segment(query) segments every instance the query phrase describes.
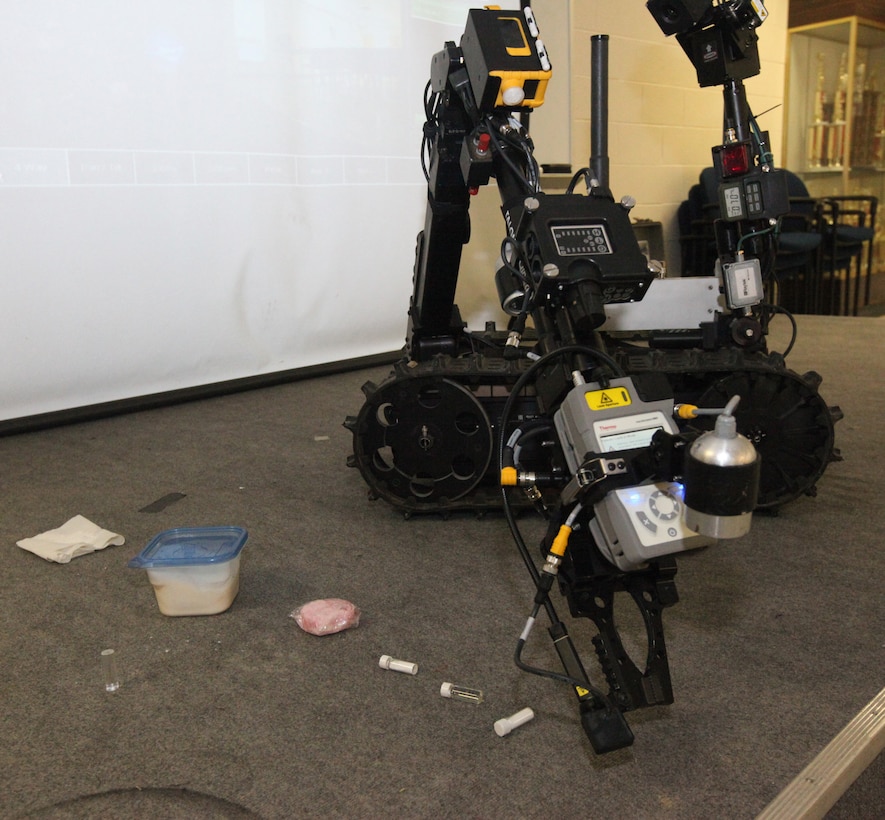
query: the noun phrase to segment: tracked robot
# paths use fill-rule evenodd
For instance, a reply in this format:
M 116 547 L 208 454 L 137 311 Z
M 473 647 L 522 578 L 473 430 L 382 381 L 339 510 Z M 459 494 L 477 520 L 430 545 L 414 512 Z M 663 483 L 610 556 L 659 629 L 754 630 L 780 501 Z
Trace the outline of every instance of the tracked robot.
M 633 743 L 625 712 L 673 701 L 661 611 L 677 602 L 675 554 L 746 534 L 755 509 L 774 510 L 803 494 L 812 494 L 828 463 L 836 458 L 833 427 L 840 414 L 818 395 L 819 375 L 795 373 L 765 344 L 769 322 L 778 309 L 768 303 L 780 217 L 789 210 L 786 183 L 748 106 L 743 80 L 760 72 L 756 30 L 768 14 L 759 0 L 651 0 L 646 5 L 665 35 L 675 35 L 696 69 L 700 85 L 724 87 L 723 143 L 712 151 L 719 184 L 721 218 L 715 223 L 718 260 L 708 276 L 667 279 L 639 247 L 630 216 L 632 198 L 615 199 L 609 187 L 607 148 L 607 36 L 593 37 L 592 146 L 589 166 L 574 175 L 564 194 L 544 193 L 527 123 L 542 102 L 553 69 L 530 6 L 514 11 L 471 9 L 460 44 L 449 42 L 431 59 L 422 154 L 428 185 L 426 220 L 418 239 L 404 355 L 384 382 L 364 385 L 365 403 L 344 425 L 354 434 L 350 465 L 359 469 L 373 496 L 406 514 L 503 510 L 535 589 L 530 614 L 514 655 L 519 668 L 569 683 L 577 698 L 583 727 L 597 754 Z M 501 197 L 504 233 L 494 282 L 509 326 L 469 330 L 454 302 L 463 246 L 470 240 L 470 197 L 494 178 Z M 593 644 L 608 690 L 593 685 L 551 597 L 554 584 L 565 597 L 572 617 L 589 617 L 598 631 Z M 645 623 L 648 648 L 642 669 L 627 654 L 613 616 L 616 595 L 632 597 Z M 536 669 L 522 659 L 523 648 L 543 608 L 563 671 Z M 537 509 L 548 524 L 538 552 L 526 545 L 518 521 L 524 508 Z

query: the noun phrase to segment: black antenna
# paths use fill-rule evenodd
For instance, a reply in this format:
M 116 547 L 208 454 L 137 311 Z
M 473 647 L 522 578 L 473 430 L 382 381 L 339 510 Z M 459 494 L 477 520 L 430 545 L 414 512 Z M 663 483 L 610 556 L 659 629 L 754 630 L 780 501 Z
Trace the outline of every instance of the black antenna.
M 601 186 L 608 188 L 609 176 L 608 133 L 608 35 L 594 35 L 591 39 L 591 153 L 589 166 L 594 176 Z

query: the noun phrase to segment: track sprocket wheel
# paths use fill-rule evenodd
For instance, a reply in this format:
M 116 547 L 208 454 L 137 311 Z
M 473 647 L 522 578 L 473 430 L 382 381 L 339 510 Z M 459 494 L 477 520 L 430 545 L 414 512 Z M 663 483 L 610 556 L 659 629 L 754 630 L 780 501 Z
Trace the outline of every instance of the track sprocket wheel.
M 367 400 L 356 419 L 348 424 L 354 435 L 354 461 L 373 492 L 394 505 L 413 508 L 417 505 L 453 501 L 470 493 L 486 474 L 493 454 L 493 433 L 485 410 L 470 390 L 449 379 L 429 378 L 395 378 L 377 387 L 370 383 L 363 387 Z
M 834 431 L 833 409 L 827 406 L 816 390 L 821 377 L 812 372 L 801 377 L 791 372 L 746 371 L 726 374 L 715 380 L 700 397 L 696 404 L 703 407 L 722 407 L 735 395 L 741 396 L 735 414 L 738 431 L 750 439 L 760 454 L 762 465 L 757 509 L 776 508 L 804 494 L 814 495 L 816 483 L 833 457 Z M 713 417 L 700 417 L 696 426 L 711 429 Z

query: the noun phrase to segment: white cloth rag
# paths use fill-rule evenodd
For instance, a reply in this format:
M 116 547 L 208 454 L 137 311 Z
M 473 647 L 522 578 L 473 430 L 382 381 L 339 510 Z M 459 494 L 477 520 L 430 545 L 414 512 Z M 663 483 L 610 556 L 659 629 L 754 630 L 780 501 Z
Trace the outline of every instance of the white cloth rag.
M 47 560 L 67 564 L 73 558 L 114 545 L 121 545 L 125 543 L 125 537 L 102 528 L 80 515 L 76 515 L 58 528 L 16 542 L 19 547 L 34 553 Z

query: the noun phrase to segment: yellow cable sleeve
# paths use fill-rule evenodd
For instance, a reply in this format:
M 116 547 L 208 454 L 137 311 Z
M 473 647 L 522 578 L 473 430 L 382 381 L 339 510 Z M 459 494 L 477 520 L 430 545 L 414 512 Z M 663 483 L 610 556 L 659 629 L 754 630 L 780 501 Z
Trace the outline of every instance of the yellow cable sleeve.
M 567 549 L 569 537 L 572 531 L 572 528 L 566 525 L 562 525 L 550 548 L 549 552 L 559 557 L 563 557 Z
M 500 480 L 502 486 L 517 486 L 517 471 L 515 467 L 506 467 L 502 468 Z

